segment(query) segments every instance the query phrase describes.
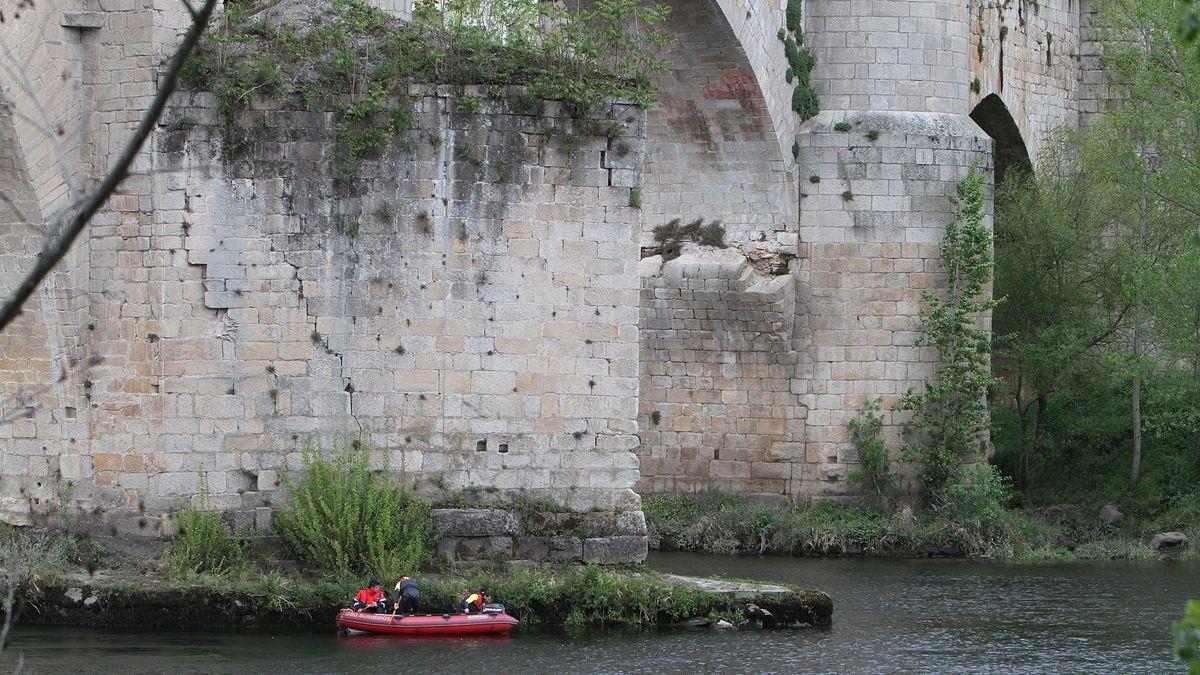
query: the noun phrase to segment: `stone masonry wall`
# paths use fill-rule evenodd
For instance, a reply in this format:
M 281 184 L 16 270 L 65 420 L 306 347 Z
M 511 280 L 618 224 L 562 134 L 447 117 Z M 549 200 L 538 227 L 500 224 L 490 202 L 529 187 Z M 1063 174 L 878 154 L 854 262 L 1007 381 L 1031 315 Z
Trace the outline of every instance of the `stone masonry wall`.
M 476 90 L 486 108 L 479 114 L 456 111 L 451 90 L 415 92 L 415 128 L 380 157 L 362 162 L 358 181 L 342 181 L 330 161 L 331 114 L 265 106 L 239 114 L 232 142 L 221 143 L 216 103 L 204 93 L 181 98 L 155 139 L 154 174 L 127 182 L 127 191 L 92 228 L 90 351 L 104 360 L 81 386 L 91 405 L 68 435 L 69 450 L 31 453 L 72 470 L 27 469 L 5 477 L 27 488 L 41 481 L 53 495 L 71 480 L 69 507 L 115 513 L 138 514 L 139 529 L 150 534 L 170 528 L 163 515 L 200 492 L 202 476 L 214 506 L 252 517 L 277 497 L 280 473 L 298 468 L 300 446 L 309 438 L 360 438 L 432 498 L 475 486 L 551 500 L 574 510 L 636 511 L 637 315 L 638 217 L 627 201 L 641 167 L 642 114 L 618 105 L 611 114 L 626 128 L 626 153 L 613 152 L 608 139 L 588 139 L 564 149 L 551 129 L 573 124 L 548 103 L 545 117 L 517 114 Z M 30 507 L 35 515 L 58 508 L 56 503 Z M 8 441 L 1 447 L 6 458 L 18 450 Z
M 0 520 L 27 525 L 31 508 L 55 497 L 54 481 L 59 467 L 57 457 L 68 450 L 62 434 L 63 426 L 73 424 L 79 403 L 64 396 L 69 389 L 63 386 L 62 377 L 71 370 L 64 343 L 67 338 L 59 328 L 65 323 L 59 309 L 60 287 L 52 281 L 29 300 L 29 309 L 0 335 L 0 447 L 6 450 L 0 454 Z M 17 127 L 9 110 L 0 106 L 0 192 L 8 198 L 0 202 L 0 286 L 12 289 L 31 268 L 44 236 L 29 223 L 39 223 L 41 210 L 23 155 L 18 150 Z M 20 476 L 38 476 L 37 480 L 23 481 Z M 38 409 L 44 401 L 53 407 Z
M 796 494 L 808 497 L 838 497 L 851 493 L 844 478 L 856 460 L 847 425 L 868 398 L 883 397 L 886 434 L 892 448 L 898 447 L 903 417 L 887 412 L 900 396 L 932 375 L 937 352 L 916 346 L 923 291 L 935 291 L 944 282 L 937 248 L 952 211 L 948 198 L 973 164 L 991 178 L 992 141 L 970 118 L 970 19 L 967 4 L 940 0 L 846 2 L 808 0 L 808 32 L 817 62 L 812 82 L 822 98 L 822 113 L 802 126 L 799 137 L 801 187 L 800 256 L 791 266 L 797 278 L 796 350 L 800 355 L 793 388 L 810 407 L 805 430 L 805 464 Z
M 729 242 L 795 253 L 795 181 L 790 152 L 781 150 L 765 90 L 752 65 L 717 4 L 711 0 L 674 0 L 665 30 L 677 40 L 665 58 L 669 68 L 655 77 L 662 101 L 648 112 L 646 166 L 642 187 L 642 245 L 651 245 L 653 228 L 677 218 L 689 222 L 699 218 L 724 222 Z M 772 33 L 773 47 L 781 54 L 783 49 Z
M 973 107 L 990 94 L 1000 95 L 1019 129 L 1031 159 L 1036 159 L 1046 135 L 1063 126 L 1076 127 L 1079 123 L 1083 55 L 1092 44 L 1081 40 L 1081 0 L 1047 0 L 998 3 L 986 0 L 972 0 L 970 51 L 972 77 L 980 80 L 979 92 L 972 90 L 969 104 Z
M 714 482 L 739 491 L 821 497 L 846 495 L 844 474 L 855 462 L 845 425 L 870 395 L 892 400 L 931 372 L 932 354 L 913 348 L 920 294 L 941 280 L 936 244 L 950 212 L 946 196 L 974 162 L 989 171 L 991 142 L 966 115 L 995 93 L 1033 155 L 1047 132 L 1061 124 L 1084 123 L 1112 98 L 1101 77 L 1090 0 L 990 1 L 912 0 L 806 0 L 804 15 L 822 114 L 796 128 L 777 30 L 784 23 L 782 0 L 671 0 L 669 69 L 657 78 L 663 103 L 645 112 L 615 109 L 628 134 L 564 149 L 550 126 L 567 124 L 550 105 L 548 123 L 487 98 L 481 115 L 456 112 L 451 90 L 420 90 L 416 128 L 349 181 L 331 161 L 329 113 L 265 106 L 240 114 L 228 145 L 210 97 L 181 98 L 116 195 L 0 343 L 0 378 L 10 411 L 24 412 L 29 394 L 33 415 L 0 427 L 0 520 L 28 523 L 63 508 L 97 512 L 103 526 L 156 535 L 172 527 L 163 515 L 198 491 L 202 471 L 216 505 L 262 523 L 305 438 L 361 438 L 431 497 L 484 486 L 496 491 L 482 507 L 522 490 L 577 509 L 636 514 L 641 490 L 694 490 Z M 0 39 L 19 55 L 60 136 L 65 169 L 53 144 L 31 134 L 20 116 L 0 117 L 0 189 L 40 218 L 64 202 L 68 180 L 101 176 L 155 90 L 159 69 L 189 20 L 177 0 L 44 1 L 25 22 L 0 24 Z M 637 265 L 654 227 L 676 219 L 722 220 L 731 249 L 691 249 L 678 261 Z M 542 548 L 570 560 L 588 559 L 586 538 L 556 543 L 539 524 L 516 531 L 506 522 L 446 543 L 448 554 Z M 15 284 L 38 241 L 0 205 L 0 284 Z M 28 110 L 27 91 L 0 80 L 0 100 Z M 603 537 L 640 536 L 638 527 L 599 525 Z M 411 0 L 371 0 L 371 4 L 407 15 Z M 640 186 L 642 209 L 629 206 Z
M 642 260 L 641 346 L 642 384 L 639 421 L 643 478 L 638 487 L 642 493 L 696 492 L 715 484 L 738 493 L 791 494 L 800 469 L 793 459 L 802 447 L 806 407 L 791 390 L 795 359 L 791 338 L 795 319 L 795 279 L 789 274 L 771 276 L 754 269 L 738 251 L 692 248 L 678 258 L 664 263 L 660 255 Z

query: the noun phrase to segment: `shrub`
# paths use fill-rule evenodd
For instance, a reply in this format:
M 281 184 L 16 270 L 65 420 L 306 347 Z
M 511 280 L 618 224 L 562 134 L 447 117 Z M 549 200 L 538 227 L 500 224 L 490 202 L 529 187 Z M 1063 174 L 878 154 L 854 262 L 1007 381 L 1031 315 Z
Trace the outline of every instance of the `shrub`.
M 706 246 L 725 248 L 725 228 L 718 220 L 705 224 L 704 219 L 700 218 L 685 225 L 682 224 L 680 219 L 675 219 L 664 225 L 656 226 L 653 230 L 654 239 L 658 244 L 664 260 L 671 260 L 680 256 L 683 243 L 690 241 Z
M 860 467 L 850 472 L 847 477 L 850 484 L 872 493 L 877 501 L 882 502 L 890 491 L 894 490 L 898 485 L 898 476 L 893 473 L 888 450 L 882 436 L 883 419 L 879 414 L 883 399 L 865 401 L 859 416 L 849 422 L 850 438 L 859 456 Z
M 1009 479 L 1002 475 L 993 465 L 984 464 L 969 468 L 960 468 L 953 475 L 942 492 L 938 515 L 959 529 L 960 538 L 969 554 L 981 554 L 998 545 L 1008 544 L 1008 514 L 1006 507 L 1013 495 Z
M 1175 652 L 1188 666 L 1189 675 L 1200 675 L 1200 601 L 1192 600 L 1187 603 L 1184 617 L 1173 625 Z
M 45 532 L 34 532 L 24 531 L 0 522 L 0 616 L 0 652 L 3 651 L 8 632 L 22 608 L 22 589 L 42 575 L 60 570 L 76 557 L 77 546 L 73 537 L 57 535 Z M 19 661 L 17 671 L 21 670 Z
M 177 531 L 168 554 L 168 575 L 179 577 L 192 573 L 223 574 L 241 565 L 245 558 L 244 541 L 225 524 L 218 513 L 189 506 L 179 514 Z M 202 495 L 205 501 L 207 505 L 206 495 Z
M 787 4 L 786 13 L 786 23 L 788 31 L 798 31 L 802 30 L 803 8 L 803 0 L 789 0 Z
M 790 6 L 788 11 L 796 14 L 789 14 L 787 30 L 780 29 L 779 38 L 783 41 L 785 54 L 789 67 L 785 77 L 788 83 L 795 81 L 792 98 L 793 110 L 798 113 L 802 121 L 809 119 L 817 115 L 820 110 L 819 100 L 810 83 L 811 74 L 816 62 L 811 50 L 805 46 L 805 37 L 799 19 L 799 7 L 798 2 L 793 10 Z
M 236 113 L 263 97 L 300 99 L 310 110 L 333 109 L 336 144 L 332 156 L 349 179 L 357 178 L 358 160 L 375 155 L 412 128 L 411 100 L 395 94 L 414 82 L 453 85 L 521 85 L 529 88 L 539 110 L 541 99 L 563 100 L 575 112 L 593 112 L 612 99 L 631 100 L 646 107 L 654 101 L 652 75 L 667 65 L 660 56 L 673 40 L 661 29 L 670 8 L 641 0 L 606 0 L 572 13 L 554 3 L 539 3 L 534 0 L 451 0 L 442 3 L 420 0 L 414 10 L 415 22 L 404 22 L 360 0 L 328 0 L 319 20 L 275 26 L 264 20 L 253 21 L 231 1 L 226 20 L 210 29 L 184 68 L 185 84 L 212 91 L 226 116 L 225 150 L 236 146 Z M 465 94 L 456 97 L 455 110 L 462 113 L 480 113 L 481 101 Z
M 337 451 L 332 460 L 321 456 L 319 447 L 309 446 L 304 448 L 299 482 L 285 481 L 290 500 L 280 507 L 273 524 L 274 530 L 302 564 L 310 568 L 338 575 L 373 575 L 377 578 L 396 578 L 417 569 L 431 557 L 432 525 L 428 508 L 401 484 L 371 472 L 369 465 L 369 450 L 351 445 Z
M 839 122 L 834 125 L 834 130 L 843 133 L 847 133 L 853 129 L 853 125 L 847 122 Z

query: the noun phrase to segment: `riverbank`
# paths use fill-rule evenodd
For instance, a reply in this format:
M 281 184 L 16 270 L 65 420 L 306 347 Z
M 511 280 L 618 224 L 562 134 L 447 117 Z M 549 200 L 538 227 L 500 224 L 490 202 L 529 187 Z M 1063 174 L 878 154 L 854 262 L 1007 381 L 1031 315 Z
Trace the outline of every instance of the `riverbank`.
M 1017 511 L 998 508 L 954 512 L 916 511 L 904 506 L 891 509 L 826 502 L 807 508 L 788 503 L 761 506 L 739 496 L 712 490 L 706 493 L 646 498 L 644 505 L 650 543 L 653 550 L 725 554 L 743 553 L 802 556 L 929 557 L 959 557 L 1025 561 L 1064 562 L 1082 560 L 1152 560 L 1168 556 L 1174 559 L 1200 559 L 1194 545 L 1200 535 L 1200 499 L 1182 500 L 1174 508 L 1161 513 L 1106 522 L 1100 518 L 1097 508 L 1064 505 Z M 1161 532 L 1181 532 L 1193 544 L 1161 549 L 1154 548 L 1154 537 Z
M 723 620 L 740 627 L 829 626 L 832 620 L 832 600 L 825 593 L 792 585 L 739 582 L 666 575 L 644 568 L 607 569 L 592 566 L 557 570 L 546 568 L 440 573 L 420 577 L 425 613 L 453 612 L 460 597 L 469 589 L 484 588 L 528 629 L 649 629 L 686 623 L 705 625 Z M 101 570 L 89 575 L 85 572 L 58 574 L 39 579 L 23 588 L 21 623 L 132 628 L 282 628 L 308 630 L 330 630 L 338 610 L 346 606 L 361 582 L 314 579 L 271 572 L 243 572 L 216 576 L 195 575 L 179 580 L 164 579 L 130 570 Z
M 10 672 L 20 659 L 29 672 L 196 672 L 232 675 L 281 672 L 317 675 L 388 668 L 414 672 L 457 672 L 464 669 L 520 673 L 828 672 L 832 673 L 939 672 L 1051 673 L 1070 672 L 1170 673 L 1187 671 L 1172 655 L 1170 624 L 1179 618 L 1187 590 L 1200 588 L 1200 564 L 1105 562 L 1085 564 L 1004 564 L 955 559 L 874 559 L 835 557 L 718 556 L 683 553 L 650 553 L 646 566 L 666 573 L 774 580 L 823 589 L 837 600 L 836 622 L 829 630 L 603 630 L 566 635 L 548 630 L 522 631 L 513 638 L 419 640 L 339 635 L 327 624 L 318 630 L 178 630 L 17 625 L 0 660 L 0 672 Z

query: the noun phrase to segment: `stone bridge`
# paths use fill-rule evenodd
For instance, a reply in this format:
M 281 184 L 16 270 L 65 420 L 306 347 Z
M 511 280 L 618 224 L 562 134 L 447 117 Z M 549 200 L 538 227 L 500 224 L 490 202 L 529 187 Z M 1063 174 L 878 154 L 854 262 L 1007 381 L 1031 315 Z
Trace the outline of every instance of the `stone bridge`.
M 1030 167 L 1055 127 L 1085 125 L 1106 98 L 1086 0 L 806 0 L 805 38 L 817 61 L 812 80 L 822 112 L 803 123 L 793 111 L 783 48 L 784 0 L 672 0 L 668 30 L 677 38 L 658 81 L 662 103 L 646 112 L 638 173 L 641 209 L 629 209 L 631 190 L 603 148 L 587 148 L 589 166 L 607 184 L 541 184 L 547 214 L 568 214 L 578 203 L 614 217 L 606 231 L 567 218 L 503 238 L 512 251 L 482 247 L 436 280 L 415 267 L 390 282 L 438 302 L 401 304 L 422 335 L 390 362 L 312 353 L 309 331 L 341 335 L 347 349 L 373 353 L 383 332 L 362 336 L 352 267 L 317 240 L 298 257 L 255 247 L 284 222 L 283 186 L 252 176 L 213 176 L 178 159 L 178 131 L 163 127 L 107 209 L 0 341 L 0 385 L 10 405 L 29 406 L 30 416 L 0 427 L 0 518 L 18 523 L 72 498 L 82 508 L 163 509 L 196 492 L 196 471 L 206 465 L 220 503 L 236 507 L 272 484 L 300 433 L 344 428 L 344 409 L 373 417 L 372 441 L 396 450 L 406 470 L 429 475 L 452 470 L 464 486 L 495 476 L 495 485 L 586 486 L 578 507 L 635 508 L 637 492 L 698 490 L 712 483 L 743 492 L 798 498 L 844 496 L 846 472 L 856 461 L 845 426 L 869 397 L 892 401 L 931 373 L 933 355 L 914 346 L 921 293 L 940 284 L 937 244 L 949 212 L 945 197 L 976 161 L 998 172 Z M 102 0 L 84 5 L 45 1 L 23 20 L 0 24 L 0 41 L 18 57 L 20 76 L 0 80 L 0 234 L 0 284 L 12 288 L 40 244 L 40 234 L 18 227 L 19 220 L 41 221 L 66 205 L 67 185 L 99 176 L 117 153 L 154 91 L 158 68 L 188 20 L 175 0 Z M 570 304 L 543 315 L 531 292 L 507 325 L 487 308 L 536 283 L 521 274 L 505 289 L 474 281 L 485 262 L 505 266 L 526 260 L 553 268 L 536 279 Z M 655 260 L 653 228 L 677 219 L 723 222 L 728 249 L 687 248 L 679 260 Z M 397 232 L 380 240 L 436 265 L 453 253 Z M 240 295 L 248 262 L 276 274 L 271 295 Z M 411 0 L 372 0 L 389 12 L 411 13 Z M 538 341 L 522 333 L 535 313 L 546 324 Z M 286 350 L 297 359 L 266 374 L 265 364 Z M 429 133 L 465 133 L 439 117 Z M 563 353 L 535 357 L 550 335 Z M 496 357 L 496 341 L 529 354 Z M 231 231 L 241 249 L 218 250 Z M 547 377 L 520 377 L 530 367 Z

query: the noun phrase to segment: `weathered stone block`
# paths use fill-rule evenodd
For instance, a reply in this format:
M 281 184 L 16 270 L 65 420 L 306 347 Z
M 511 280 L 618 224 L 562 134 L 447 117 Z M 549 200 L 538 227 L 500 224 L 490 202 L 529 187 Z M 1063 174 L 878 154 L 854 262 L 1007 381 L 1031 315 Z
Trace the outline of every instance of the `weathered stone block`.
M 444 560 L 469 560 L 504 557 L 511 557 L 513 553 L 513 538 L 506 536 L 492 536 L 488 537 L 443 537 L 438 543 L 436 549 L 437 557 Z
M 616 564 L 639 563 L 645 560 L 648 552 L 648 541 L 646 536 L 616 536 L 614 537 L 592 538 L 583 540 L 583 562 L 594 564 Z
M 445 537 L 477 537 L 507 535 L 512 536 L 523 534 L 524 530 L 520 516 L 512 512 L 495 509 L 435 509 L 431 511 L 434 531 Z
M 583 540 L 576 537 L 523 537 L 516 539 L 515 556 L 522 559 L 547 562 L 579 562 L 583 560 Z

